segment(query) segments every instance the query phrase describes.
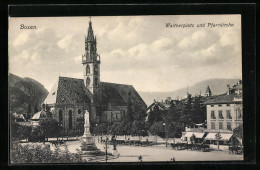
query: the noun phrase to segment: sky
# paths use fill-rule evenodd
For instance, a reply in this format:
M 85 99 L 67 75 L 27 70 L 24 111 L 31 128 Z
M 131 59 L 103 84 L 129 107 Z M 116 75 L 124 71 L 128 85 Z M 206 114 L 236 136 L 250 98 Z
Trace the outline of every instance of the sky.
M 101 81 L 116 83 L 133 85 L 137 91 L 156 92 L 162 92 L 173 91 L 187 86 L 191 86 L 197 82 L 208 79 L 217 78 L 234 78 L 242 79 L 241 24 L 241 15 L 166 15 L 164 16 L 92 16 L 91 19 L 94 33 L 97 38 L 97 50 L 101 58 Z M 38 81 L 44 85 L 49 91 L 59 76 L 79 78 L 83 78 L 83 67 L 81 63 L 81 58 L 84 51 L 84 43 L 88 28 L 90 18 L 86 16 L 84 17 L 47 17 L 9 18 L 9 72 L 21 77 L 29 77 Z M 233 27 L 207 27 L 208 23 L 232 23 Z M 166 27 L 166 23 L 177 24 L 194 24 L 194 27 Z M 20 29 L 22 23 L 26 26 L 36 26 L 38 29 Z M 205 24 L 205 27 L 197 27 L 197 24 Z

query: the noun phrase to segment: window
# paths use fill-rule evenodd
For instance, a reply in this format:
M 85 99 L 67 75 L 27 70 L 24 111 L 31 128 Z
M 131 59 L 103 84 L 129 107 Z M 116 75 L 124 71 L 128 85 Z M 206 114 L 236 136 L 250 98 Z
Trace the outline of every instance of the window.
M 73 111 L 69 110 L 69 129 L 72 129 L 72 112 Z
M 211 111 L 211 119 L 216 119 L 214 112 L 215 111 Z
M 230 104 L 226 104 L 226 106 L 230 106 Z
M 231 127 L 231 122 L 227 122 L 227 130 L 232 130 Z
M 97 74 L 98 74 L 98 68 L 96 64 L 94 67 L 94 73 Z
M 215 129 L 215 122 L 211 122 L 211 129 Z
M 90 85 L 90 81 L 91 81 L 89 77 L 87 77 L 86 83 L 88 87 Z
M 63 120 L 62 110 L 59 110 L 59 122 L 60 124 Z
M 219 129 L 223 129 L 223 122 L 219 122 Z
M 211 105 L 211 107 L 214 107 L 214 105 Z
M 88 64 L 86 67 L 86 74 L 90 74 L 90 66 Z
M 118 119 L 118 115 L 116 113 L 116 121 Z
M 222 116 L 222 111 L 218 111 L 219 115 L 219 119 L 224 119 L 223 114 Z
M 222 107 L 222 105 L 220 104 L 217 106 Z
M 236 109 L 237 113 L 237 117 L 239 118 L 243 118 L 242 117 L 241 109 L 239 108 Z
M 94 84 L 97 88 L 98 86 L 98 79 L 96 77 L 94 80 Z
M 232 111 L 228 110 L 226 112 L 227 119 L 232 119 L 231 112 Z
M 81 110 L 79 108 L 78 113 L 79 114 L 81 114 Z

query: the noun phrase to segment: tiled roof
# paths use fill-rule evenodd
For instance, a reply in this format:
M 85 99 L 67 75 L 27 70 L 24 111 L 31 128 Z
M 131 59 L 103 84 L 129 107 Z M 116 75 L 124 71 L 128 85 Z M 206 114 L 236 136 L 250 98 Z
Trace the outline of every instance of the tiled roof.
M 169 110 L 170 108 L 170 104 L 166 104 L 165 102 L 155 102 L 151 104 L 147 109 L 147 110 L 151 110 L 149 109 L 153 107 L 156 105 L 158 105 L 161 109 L 165 110 Z
M 211 104 L 226 103 L 241 103 L 241 101 L 237 101 L 233 99 L 238 98 L 242 97 L 240 96 L 242 95 L 232 94 L 228 95 L 225 94 L 217 96 L 213 99 L 209 100 L 203 103 L 206 104 Z
M 83 79 L 79 79 L 66 77 L 59 77 L 59 79 L 54 85 L 44 102 L 45 103 L 49 104 L 62 103 L 66 103 L 85 102 L 90 102 L 90 100 L 88 96 L 86 95 L 85 94 L 84 84 Z
M 83 79 L 70 78 L 66 77 L 59 77 L 59 79 L 54 85 L 44 102 L 48 104 L 62 103 L 66 103 L 83 102 L 90 103 L 90 97 L 88 97 L 85 93 L 85 88 Z M 100 82 L 102 105 L 107 105 L 110 103 L 111 105 L 118 106 L 127 105 L 129 98 L 129 96 L 132 100 L 133 104 L 145 106 L 146 107 L 145 103 L 139 95 L 132 85 L 116 84 L 114 83 Z
M 142 99 L 132 85 L 119 84 L 113 83 L 101 82 L 100 84 L 101 88 L 102 102 L 103 105 L 107 105 L 109 103 L 112 105 L 127 105 L 130 97 L 133 103 L 133 104 L 146 106 L 145 102 Z

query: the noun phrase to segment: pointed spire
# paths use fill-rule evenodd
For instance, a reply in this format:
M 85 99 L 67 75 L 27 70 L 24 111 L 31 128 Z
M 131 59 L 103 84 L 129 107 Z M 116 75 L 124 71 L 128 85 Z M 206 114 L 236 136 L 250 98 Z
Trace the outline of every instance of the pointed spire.
M 211 96 L 212 94 L 211 89 L 210 89 L 208 84 L 205 94 L 205 96 Z
M 94 40 L 94 35 L 92 27 L 91 17 L 88 18 L 90 18 L 88 30 L 87 40 Z

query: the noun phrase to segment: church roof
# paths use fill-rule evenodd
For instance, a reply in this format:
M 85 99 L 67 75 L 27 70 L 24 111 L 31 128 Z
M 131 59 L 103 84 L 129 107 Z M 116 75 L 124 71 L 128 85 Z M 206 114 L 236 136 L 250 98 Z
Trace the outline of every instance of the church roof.
M 135 89 L 132 85 L 118 84 L 115 83 L 101 82 L 100 86 L 101 86 L 102 103 L 103 105 L 107 105 L 109 103 L 112 105 L 127 105 L 129 100 L 130 98 L 132 102 L 132 103 L 136 105 L 141 105 L 146 106 L 145 102 L 142 99 Z
M 90 103 L 90 97 L 87 97 L 89 96 L 85 94 L 85 88 L 83 79 L 79 79 L 66 77 L 59 77 L 59 79 L 54 85 L 44 102 L 45 103 L 47 104 L 66 103 L 83 102 Z M 118 84 L 114 83 L 100 82 L 101 94 L 102 105 L 108 105 L 108 104 L 116 106 L 124 106 L 128 104 L 129 99 L 131 99 L 132 103 L 135 105 L 139 105 L 147 107 L 145 103 L 132 85 Z
M 86 95 L 85 94 L 84 84 L 83 79 L 79 79 L 66 77 L 59 77 L 58 81 L 55 83 L 47 97 L 44 102 L 44 103 L 49 104 L 62 103 L 66 103 L 85 102 L 90 102 L 90 100 L 88 96 Z

